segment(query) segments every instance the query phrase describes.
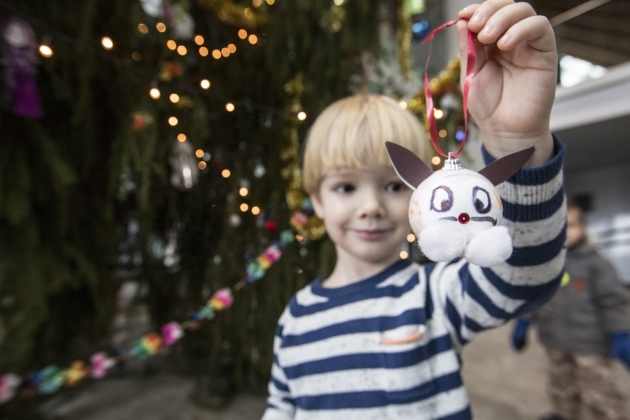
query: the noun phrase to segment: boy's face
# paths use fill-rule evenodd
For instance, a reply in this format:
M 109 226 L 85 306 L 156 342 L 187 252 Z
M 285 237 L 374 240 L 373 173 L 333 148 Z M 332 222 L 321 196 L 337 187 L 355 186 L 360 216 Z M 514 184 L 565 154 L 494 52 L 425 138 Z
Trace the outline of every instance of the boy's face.
M 581 215 L 580 210 L 573 208 L 569 208 L 567 211 L 567 223 L 566 244 L 569 249 L 577 245 L 581 240 L 585 238 L 586 234 L 586 230 L 584 225 L 581 220 Z
M 338 264 L 355 265 L 364 264 L 386 266 L 398 260 L 402 243 L 410 232 L 408 217 L 409 202 L 412 192 L 398 177 L 393 168 L 386 166 L 376 166 L 369 169 L 339 169 L 330 171 L 324 178 L 317 193 L 311 196 L 316 214 L 323 219 L 329 236 L 336 246 Z

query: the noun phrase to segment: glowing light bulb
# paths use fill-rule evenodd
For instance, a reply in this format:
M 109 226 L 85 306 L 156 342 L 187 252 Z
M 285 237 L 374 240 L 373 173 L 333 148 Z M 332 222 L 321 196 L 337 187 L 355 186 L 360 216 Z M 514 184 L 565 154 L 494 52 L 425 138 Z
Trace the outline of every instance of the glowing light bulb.
M 39 46 L 39 51 L 42 56 L 48 58 L 52 56 L 53 55 L 53 51 L 50 46 L 43 44 Z
M 109 37 L 104 37 L 101 39 L 101 43 L 104 49 L 109 50 L 113 49 L 114 45 L 114 44 L 111 38 Z
M 151 98 L 155 99 L 159 99 L 161 95 L 161 93 L 159 89 L 154 87 L 155 88 L 151 88 L 149 92 Z

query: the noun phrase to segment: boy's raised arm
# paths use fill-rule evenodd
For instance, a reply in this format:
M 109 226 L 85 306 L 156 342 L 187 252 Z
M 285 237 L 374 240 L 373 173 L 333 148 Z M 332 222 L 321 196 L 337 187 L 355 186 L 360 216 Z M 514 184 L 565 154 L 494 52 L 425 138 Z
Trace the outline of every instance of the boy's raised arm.
M 466 57 L 467 29 L 476 34 L 476 67 L 470 88 L 468 99 L 469 111 L 479 129 L 487 151 L 496 158 L 534 145 L 537 150 L 525 166 L 535 167 L 546 163 L 553 155 L 553 142 L 550 130 L 550 114 L 555 95 L 557 79 L 557 54 L 554 32 L 547 18 L 537 15 L 529 3 L 507 0 L 490 0 L 478 5 L 468 6 L 459 13 L 460 20 L 457 25 L 460 42 L 461 57 Z M 466 75 L 466 60 L 462 60 L 462 78 Z

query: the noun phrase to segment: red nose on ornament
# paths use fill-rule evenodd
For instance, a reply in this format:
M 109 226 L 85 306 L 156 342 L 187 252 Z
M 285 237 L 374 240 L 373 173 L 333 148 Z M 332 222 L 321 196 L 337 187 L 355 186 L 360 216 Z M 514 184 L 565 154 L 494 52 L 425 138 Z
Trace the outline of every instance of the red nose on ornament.
M 510 178 L 532 155 L 534 148 L 526 149 L 498 159 L 478 172 L 462 168 L 458 159 L 450 156 L 444 163 L 443 169 L 433 172 L 420 158 L 402 146 L 388 142 L 386 146 L 391 161 L 399 177 L 414 191 L 409 204 L 409 219 L 411 227 L 418 239 L 418 244 L 422 252 L 432 261 L 449 261 L 463 256 L 468 262 L 484 267 L 489 267 L 505 261 L 512 254 L 512 243 L 510 235 L 506 227 L 498 225 L 502 217 L 503 205 L 495 186 Z

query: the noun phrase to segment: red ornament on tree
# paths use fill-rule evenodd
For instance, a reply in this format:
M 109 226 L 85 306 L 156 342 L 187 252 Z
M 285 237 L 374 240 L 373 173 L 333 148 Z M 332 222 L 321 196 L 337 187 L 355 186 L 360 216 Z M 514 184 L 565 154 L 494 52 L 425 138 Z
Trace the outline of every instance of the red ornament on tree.
M 264 224 L 264 228 L 267 232 L 271 233 L 275 233 L 277 231 L 278 227 L 276 222 L 272 220 L 266 220 Z

